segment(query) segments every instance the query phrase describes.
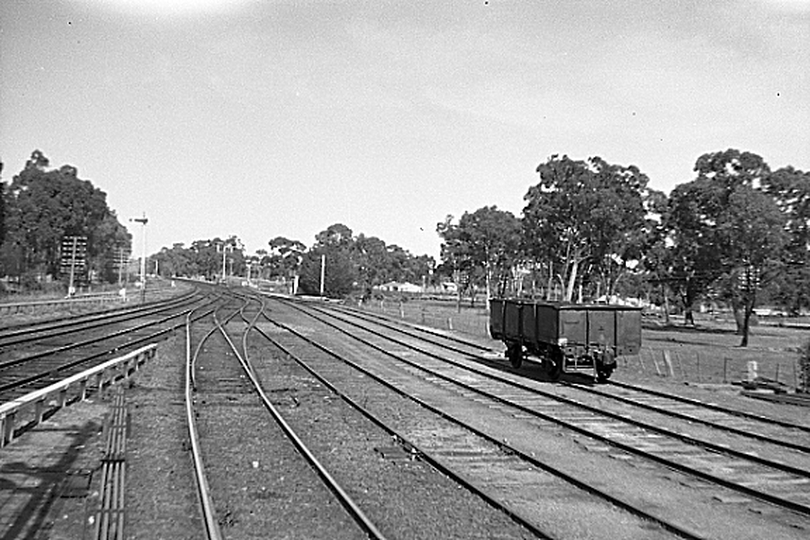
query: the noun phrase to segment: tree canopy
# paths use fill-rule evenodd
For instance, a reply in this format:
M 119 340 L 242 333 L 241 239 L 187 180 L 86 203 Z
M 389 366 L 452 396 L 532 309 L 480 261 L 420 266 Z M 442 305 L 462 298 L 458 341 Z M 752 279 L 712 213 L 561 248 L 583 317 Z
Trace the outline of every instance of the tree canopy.
M 541 182 L 530 188 L 524 198 L 527 203 L 523 211 L 524 244 L 527 254 L 547 265 L 550 275 L 556 274 L 563 288 L 565 301 L 571 301 L 581 272 L 585 271 L 603 282 L 607 293 L 611 292 L 616 282 L 631 262 L 641 257 L 641 248 L 648 233 L 647 210 L 651 192 L 647 189 L 648 178 L 634 166 L 625 167 L 611 164 L 596 156 L 584 161 L 576 161 L 565 156 L 561 158 L 555 155 L 537 167 Z
M 2 251 L 3 266 L 7 274 L 18 276 L 59 276 L 60 246 L 64 236 L 87 236 L 87 249 L 90 275 L 98 279 L 110 276 L 111 258 L 118 246 L 129 246 L 131 239 L 125 228 L 118 222 L 115 212 L 107 206 L 106 194 L 89 181 L 80 179 L 76 167 L 64 165 L 57 169 L 49 167 L 49 160 L 38 150 L 33 152 L 22 171 L 13 178 L 5 198 L 6 208 L 5 222 L 6 236 Z
M 437 223 L 437 231 L 443 242 L 441 246 L 441 257 L 453 270 L 475 275 L 475 270 L 480 270 L 483 275 L 488 297 L 491 293 L 493 279 L 500 281 L 502 276 L 507 276 L 520 257 L 520 222 L 511 212 L 499 210 L 496 206 L 487 206 L 470 213 L 465 212 L 456 225 L 453 216 L 447 216 L 444 222 Z

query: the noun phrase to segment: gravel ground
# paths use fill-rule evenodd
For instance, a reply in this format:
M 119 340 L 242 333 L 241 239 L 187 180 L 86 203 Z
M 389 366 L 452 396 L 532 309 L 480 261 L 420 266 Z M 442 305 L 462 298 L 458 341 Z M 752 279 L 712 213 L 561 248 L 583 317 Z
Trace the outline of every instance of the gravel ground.
M 530 422 L 528 426 L 505 413 L 499 421 L 495 412 L 486 409 L 476 412 L 472 403 L 470 410 L 460 410 L 456 414 L 467 415 L 473 423 L 478 419 L 482 427 L 521 446 L 527 452 L 534 452 L 575 476 L 593 481 L 596 485 L 608 487 L 618 496 L 658 515 L 685 524 L 688 528 L 705 531 L 710 536 L 721 538 L 758 538 L 766 535 L 775 538 L 802 538 L 808 526 L 806 519 L 780 514 L 764 504 L 747 501 L 692 479 L 634 457 L 583 437 L 575 436 L 539 422 Z M 357 345 L 341 345 L 340 339 L 331 343 L 356 359 L 360 356 Z M 322 337 L 324 333 L 310 320 L 298 327 L 301 331 Z M 764 407 L 752 400 L 741 398 L 740 404 L 750 406 L 755 409 L 774 409 L 769 403 Z M 531 373 L 532 365 L 518 374 Z M 550 431 L 555 437 L 546 436 Z M 426 391 L 420 389 L 423 398 Z
M 414 459 L 401 449 L 395 440 L 294 365 L 262 344 L 251 348 L 251 360 L 265 386 L 272 394 L 276 405 L 331 472 L 384 533 L 391 538 L 412 539 L 437 538 L 499 538 L 535 538 L 532 534 L 424 462 Z M 387 404 L 393 414 L 397 414 L 397 400 Z
M 531 538 L 525 530 L 424 463 L 396 450 L 395 441 L 368 423 L 320 385 L 284 361 L 284 357 L 263 346 L 250 351 L 274 402 L 305 436 L 320 458 L 349 489 L 351 495 L 374 520 L 384 524 L 384 532 L 394 538 Z M 128 440 L 126 502 L 127 507 L 126 538 L 202 538 L 196 491 L 189 455 L 182 396 L 182 370 L 185 348 L 181 338 L 173 338 L 161 344 L 158 357 L 143 368 L 130 383 L 126 393 L 130 416 L 130 431 Z M 248 484 L 246 480 L 258 470 L 280 473 L 273 446 L 255 446 L 245 438 L 249 430 L 227 433 L 219 452 L 232 455 L 234 466 L 222 470 L 221 477 L 239 497 L 232 506 L 223 506 L 222 518 L 228 538 L 244 537 L 331 538 L 328 527 L 311 529 L 313 536 L 299 530 L 285 529 L 289 519 L 309 515 L 322 518 L 323 506 L 308 507 L 290 496 L 301 486 L 294 475 L 278 474 L 273 485 Z M 810 426 L 806 408 L 767 403 L 740 396 L 739 387 L 727 384 L 689 384 L 620 367 L 613 376 L 616 380 L 643 385 Z M 55 434 L 84 431 L 87 436 L 79 443 L 69 441 L 62 453 L 72 454 L 71 469 L 98 470 L 106 401 L 93 400 L 56 413 L 42 433 Z M 1 538 L 74 539 L 87 538 L 88 519 L 97 500 L 96 477 L 86 498 L 52 498 L 37 524 L 38 532 Z M 665 478 L 630 460 L 615 458 L 623 467 L 638 468 L 639 473 L 627 473 L 628 491 L 655 505 L 658 496 L 668 483 L 687 493 L 691 488 L 676 475 Z M 603 452 L 590 444 L 568 440 L 575 445 L 561 451 L 581 454 L 581 463 L 598 475 Z M 259 406 L 255 415 L 240 416 L 241 424 L 255 428 L 268 420 Z M 32 456 L 19 456 L 10 461 L 7 453 L 0 453 L 0 471 L 9 471 L 9 463 L 31 463 Z M 634 480 L 651 474 L 661 479 L 650 484 L 632 486 Z M 502 349 L 501 343 L 484 338 L 470 338 L 495 349 Z M 244 517 L 260 515 L 269 503 L 276 510 L 261 519 Z M 235 534 L 241 522 L 245 529 L 244 536 Z M 56 445 L 49 455 L 53 460 L 59 452 Z M 234 409 L 223 402 L 221 410 Z M 390 411 L 401 416 L 406 409 Z M 697 497 L 694 504 L 705 504 Z
M 188 540 L 204 538 L 192 464 L 190 456 L 183 395 L 184 382 L 183 373 L 185 347 L 183 338 L 173 338 L 160 345 L 158 356 L 143 368 L 127 390 L 126 396 L 130 417 L 127 447 L 126 513 L 127 517 L 125 528 L 127 539 L 165 539 Z
M 206 345 L 198 362 L 196 407 L 203 460 L 222 532 L 229 539 L 265 538 L 270 530 L 277 538 L 324 539 L 358 539 L 366 537 L 289 441 L 252 389 L 239 364 L 220 335 L 216 334 Z M 231 326 L 243 328 L 242 323 Z

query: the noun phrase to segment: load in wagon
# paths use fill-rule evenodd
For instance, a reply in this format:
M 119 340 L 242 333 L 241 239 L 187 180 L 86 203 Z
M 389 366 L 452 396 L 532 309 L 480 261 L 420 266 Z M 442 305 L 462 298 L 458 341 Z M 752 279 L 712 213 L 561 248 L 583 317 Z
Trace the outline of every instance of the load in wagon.
M 541 302 L 516 299 L 490 299 L 490 333 L 493 338 L 503 341 L 506 346 L 505 354 L 514 368 L 519 368 L 526 356 L 530 355 L 539 360 L 552 380 L 558 379 L 562 373 L 587 372 L 603 383 L 609 378 L 615 369 L 617 356 L 638 354 L 641 346 L 641 309 L 636 307 L 595 304 L 572 304 Z

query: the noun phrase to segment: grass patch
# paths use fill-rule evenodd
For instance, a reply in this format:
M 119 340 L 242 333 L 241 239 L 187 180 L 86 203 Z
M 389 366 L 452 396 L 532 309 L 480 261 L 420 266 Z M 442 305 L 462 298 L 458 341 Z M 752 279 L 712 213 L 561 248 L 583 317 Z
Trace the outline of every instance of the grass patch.
M 804 322 L 779 318 L 779 324 L 764 322 L 751 328 L 749 346 L 740 349 L 741 336 L 736 334 L 733 320 L 707 317 L 697 319 L 695 328 L 685 327 L 677 323 L 667 326 L 645 325 L 642 331 L 643 346 L 639 355 L 618 358 L 620 369 L 628 374 L 666 378 L 677 381 L 706 384 L 721 384 L 741 381 L 748 377 L 750 362 L 756 362 L 756 374 L 761 378 L 777 381 L 794 388 L 801 383 L 800 352 L 810 337 L 810 329 L 792 328 L 784 324 Z M 474 307 L 468 301 L 458 306 L 455 301 L 412 298 L 405 300 L 389 299 L 368 301 L 362 305 L 363 309 L 442 329 L 458 331 L 478 337 L 489 337 L 488 325 L 489 317 L 484 301 L 478 301 Z

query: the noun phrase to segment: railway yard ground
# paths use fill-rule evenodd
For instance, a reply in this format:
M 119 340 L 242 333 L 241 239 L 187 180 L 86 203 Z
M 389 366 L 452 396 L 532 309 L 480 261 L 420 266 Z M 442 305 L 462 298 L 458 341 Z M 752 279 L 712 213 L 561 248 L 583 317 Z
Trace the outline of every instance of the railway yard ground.
M 238 340 L 245 326 L 256 328 L 238 352 L 216 334 L 192 330 L 192 343 L 200 345 L 194 409 L 217 521 L 224 538 L 584 538 L 806 538 L 810 531 L 810 463 L 806 452 L 810 429 L 809 408 L 754 399 L 741 394 L 741 382 L 755 360 L 760 377 L 792 389 L 797 350 L 810 336 L 808 330 L 761 324 L 754 329 L 750 347 L 741 350 L 729 323 L 713 321 L 695 329 L 650 325 L 644 328 L 642 355 L 621 359 L 609 385 L 595 385 L 570 375 L 553 384 L 532 361 L 515 371 L 499 355 L 504 346 L 486 336 L 479 313 L 461 314 L 455 309 L 434 309 L 414 303 L 361 310 L 338 307 L 338 314 L 296 311 L 282 302 L 267 309 L 274 321 L 245 313 L 220 324 Z M 122 487 L 124 539 L 193 539 L 206 537 L 195 480 L 183 392 L 188 345 L 178 330 L 159 343 L 158 353 L 127 380 L 62 409 L 0 450 L 0 539 L 94 539 L 110 436 L 115 427 L 114 408 L 125 403 L 125 480 Z M 712 434 L 708 422 L 659 418 L 655 412 L 638 412 L 612 395 L 653 404 L 659 397 L 635 398 L 636 387 L 806 428 L 793 442 L 793 428 L 764 432 L 763 441 L 740 442 L 740 455 L 711 461 L 725 447 L 735 447 L 738 434 Z M 303 463 L 251 387 L 249 378 L 236 360 L 245 355 L 270 402 L 379 531 L 363 530 L 335 497 L 313 466 Z M 670 446 L 643 458 L 634 438 L 656 442 L 662 436 L 653 429 L 667 429 L 696 439 L 704 436 L 719 445 L 703 454 Z M 437 327 L 436 339 L 462 343 L 452 367 L 433 365 L 449 346 L 416 342 L 416 336 L 392 337 L 403 320 L 420 328 Z M 769 456 L 784 468 L 760 473 L 756 467 L 774 464 L 736 465 L 738 459 L 770 452 L 770 433 L 787 440 Z M 587 407 L 612 409 L 639 422 L 633 428 L 616 428 L 617 419 L 595 420 Z M 375 333 L 349 326 L 350 317 L 387 316 Z M 576 400 L 585 407 L 579 413 L 563 413 L 549 399 Z M 695 463 L 696 474 L 682 468 L 681 455 Z M 470 383 L 471 387 L 451 388 L 453 378 Z M 725 485 L 738 482 L 750 492 L 738 492 Z M 21 323 L 52 316 L 27 314 Z M 463 358 L 480 355 L 471 369 Z M 392 368 L 394 360 L 414 363 Z M 513 432 L 525 422 L 527 434 Z M 529 408 L 542 412 L 530 420 Z M 483 375 L 494 379 L 476 386 Z M 684 400 L 683 415 L 693 414 Z M 25 499 L 7 495 L 25 491 Z M 521 396 L 531 390 L 541 397 Z M 26 500 L 23 510 L 12 505 Z

